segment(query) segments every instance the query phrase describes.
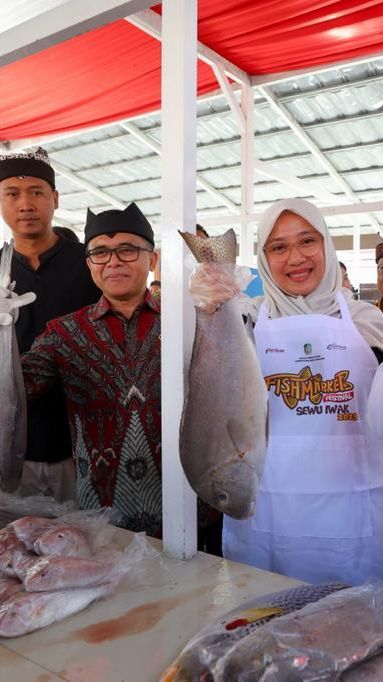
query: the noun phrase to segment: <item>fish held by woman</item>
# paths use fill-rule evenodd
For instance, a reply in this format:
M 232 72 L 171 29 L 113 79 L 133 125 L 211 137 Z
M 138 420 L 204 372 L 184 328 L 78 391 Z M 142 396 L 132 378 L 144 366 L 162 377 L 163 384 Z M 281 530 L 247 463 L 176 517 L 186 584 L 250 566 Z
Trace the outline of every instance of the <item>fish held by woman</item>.
M 202 239 L 190 233 L 180 233 L 199 263 L 208 263 L 207 274 L 211 279 L 212 300 L 214 297 L 214 285 L 215 277 L 224 279 L 229 291 L 228 299 L 213 312 L 208 305 L 200 306 L 196 303 L 196 330 L 189 374 L 189 386 L 182 417 L 180 431 L 180 453 L 182 466 L 190 485 L 203 500 L 213 507 L 236 519 L 244 519 L 254 514 L 256 491 L 263 467 L 267 446 L 267 392 L 257 357 L 251 321 L 245 326 L 241 313 L 237 296 L 230 298 L 233 290 L 240 291 L 235 282 L 236 238 L 232 229 L 221 236 Z

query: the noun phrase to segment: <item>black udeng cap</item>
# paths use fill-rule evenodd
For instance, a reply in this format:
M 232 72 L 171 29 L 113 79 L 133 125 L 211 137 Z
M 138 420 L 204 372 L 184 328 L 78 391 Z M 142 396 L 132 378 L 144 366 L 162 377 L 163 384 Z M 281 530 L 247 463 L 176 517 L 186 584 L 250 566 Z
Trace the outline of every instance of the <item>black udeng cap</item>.
M 154 246 L 154 235 L 153 230 L 149 222 L 136 204 L 133 201 L 125 210 L 109 210 L 102 212 L 96 215 L 88 208 L 85 229 L 85 244 L 95 237 L 104 234 L 111 234 L 120 232 L 124 232 L 137 235 L 145 239 Z
M 39 147 L 35 152 L 25 153 L 20 153 L 8 155 L 0 155 L 0 181 L 12 177 L 23 177 L 27 176 L 39 178 L 48 182 L 55 191 L 55 174 L 54 170 L 50 164 L 49 158 L 47 153 L 43 148 Z

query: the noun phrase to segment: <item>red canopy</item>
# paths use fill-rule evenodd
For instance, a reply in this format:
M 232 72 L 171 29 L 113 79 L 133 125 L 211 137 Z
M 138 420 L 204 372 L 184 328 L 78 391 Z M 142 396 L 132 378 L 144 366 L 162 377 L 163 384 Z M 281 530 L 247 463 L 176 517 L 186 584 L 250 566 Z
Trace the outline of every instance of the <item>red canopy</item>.
M 51 134 L 103 124 L 160 108 L 161 44 L 124 20 L 120 20 L 0 68 L 0 140 L 9 140 Z M 281 72 L 327 64 L 336 61 L 371 55 L 381 50 L 383 41 L 383 3 L 378 1 L 288 0 L 199 0 L 198 39 L 251 75 Z M 198 62 L 198 94 L 206 93 L 217 88 L 217 82 L 210 66 Z

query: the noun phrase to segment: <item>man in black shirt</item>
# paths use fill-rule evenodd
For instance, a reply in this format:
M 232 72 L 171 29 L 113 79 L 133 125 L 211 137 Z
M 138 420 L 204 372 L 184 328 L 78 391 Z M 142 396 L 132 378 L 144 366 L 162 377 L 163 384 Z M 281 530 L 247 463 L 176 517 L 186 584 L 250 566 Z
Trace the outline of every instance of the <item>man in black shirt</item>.
M 36 292 L 36 301 L 20 310 L 16 328 L 19 349 L 22 354 L 30 348 L 36 336 L 44 330 L 46 323 L 52 319 L 74 311 L 99 299 L 100 293 L 92 280 L 85 262 L 85 248 L 83 244 L 66 240 L 53 231 L 52 222 L 54 211 L 58 206 L 58 193 L 55 187 L 55 174 L 45 150 L 39 148 L 35 153 L 0 156 L 0 213 L 12 232 L 14 243 L 11 277 L 16 283 L 15 291 L 19 294 L 31 291 Z M 62 389 L 58 386 L 28 408 L 28 440 L 22 480 L 19 492 L 24 495 L 42 493 L 52 495 L 61 501 L 73 497 L 73 470 L 71 440 Z

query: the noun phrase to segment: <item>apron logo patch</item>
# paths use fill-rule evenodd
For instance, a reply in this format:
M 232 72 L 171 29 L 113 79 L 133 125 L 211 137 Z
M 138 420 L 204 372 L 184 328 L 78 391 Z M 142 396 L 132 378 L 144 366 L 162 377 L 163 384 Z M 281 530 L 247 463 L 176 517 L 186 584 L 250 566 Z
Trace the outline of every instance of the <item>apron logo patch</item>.
M 311 355 L 312 353 L 312 344 L 310 343 L 305 343 L 303 347 L 305 355 Z
M 290 409 L 294 409 L 299 402 L 305 402 L 308 398 L 313 405 L 319 405 L 322 401 L 325 403 L 329 402 L 340 403 L 352 400 L 354 396 L 354 386 L 352 382 L 348 380 L 349 374 L 349 370 L 341 370 L 335 373 L 333 378 L 329 379 L 324 379 L 320 373 L 313 375 L 309 366 L 305 366 L 298 374 L 282 373 L 274 374 L 264 377 L 268 391 L 273 387 L 275 396 L 281 396 L 286 406 Z

